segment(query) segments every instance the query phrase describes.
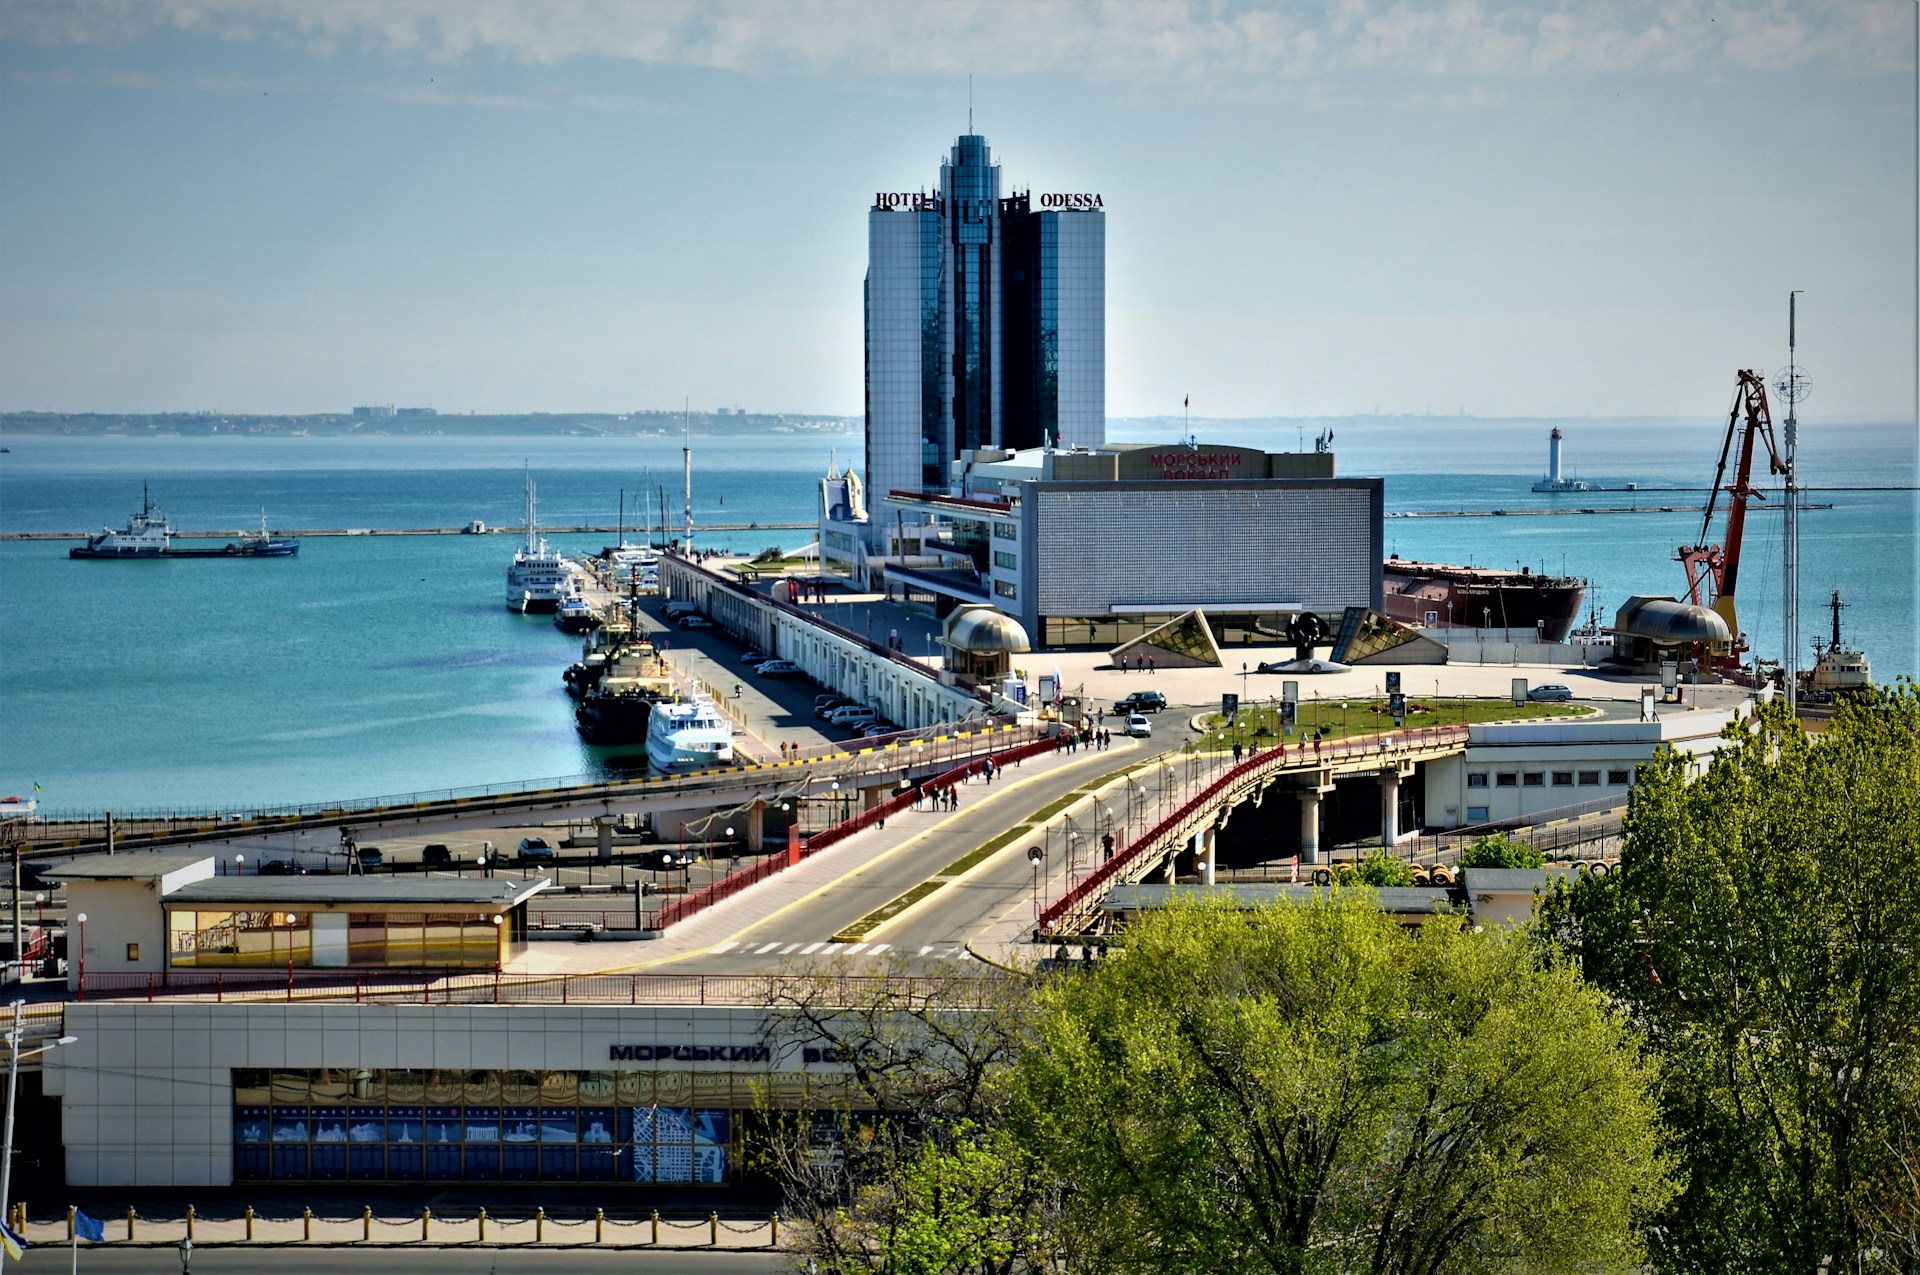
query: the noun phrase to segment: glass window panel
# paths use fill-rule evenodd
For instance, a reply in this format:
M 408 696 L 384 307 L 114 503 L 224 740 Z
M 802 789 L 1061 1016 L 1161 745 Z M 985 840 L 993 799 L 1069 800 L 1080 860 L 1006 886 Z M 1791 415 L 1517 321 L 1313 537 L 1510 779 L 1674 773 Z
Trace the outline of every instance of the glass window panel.
M 353 1143 L 384 1143 L 386 1139 L 387 1108 L 379 1106 L 354 1106 L 349 1109 L 348 1140 Z
M 310 1113 L 305 1106 L 275 1107 L 272 1118 L 272 1139 L 275 1143 L 308 1141 L 310 1132 Z
M 270 1140 L 269 1110 L 264 1106 L 247 1105 L 235 1108 L 234 1141 L 241 1143 L 264 1143 Z

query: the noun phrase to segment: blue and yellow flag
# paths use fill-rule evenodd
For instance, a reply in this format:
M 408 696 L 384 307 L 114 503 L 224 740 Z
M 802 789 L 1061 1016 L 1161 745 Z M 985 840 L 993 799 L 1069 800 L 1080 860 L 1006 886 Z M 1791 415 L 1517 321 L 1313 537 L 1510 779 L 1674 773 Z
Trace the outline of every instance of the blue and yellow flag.
M 0 1248 L 4 1248 L 6 1254 L 16 1260 L 22 1260 L 27 1246 L 26 1241 L 9 1226 L 0 1222 Z

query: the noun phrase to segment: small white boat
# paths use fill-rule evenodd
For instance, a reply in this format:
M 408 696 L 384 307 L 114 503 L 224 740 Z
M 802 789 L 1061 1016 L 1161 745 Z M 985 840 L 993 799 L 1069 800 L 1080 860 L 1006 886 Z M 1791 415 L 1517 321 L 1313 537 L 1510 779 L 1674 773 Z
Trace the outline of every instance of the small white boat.
M 732 726 L 711 698 L 697 694 L 693 699 L 659 703 L 653 706 L 647 736 L 648 763 L 656 770 L 678 772 L 708 765 L 730 762 L 733 758 Z

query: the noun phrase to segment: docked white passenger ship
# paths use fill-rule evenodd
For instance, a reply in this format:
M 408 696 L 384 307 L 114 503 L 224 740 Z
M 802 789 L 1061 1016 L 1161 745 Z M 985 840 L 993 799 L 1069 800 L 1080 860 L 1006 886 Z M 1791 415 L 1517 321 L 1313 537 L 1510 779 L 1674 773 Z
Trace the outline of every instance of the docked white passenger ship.
M 526 540 L 507 569 L 505 599 L 507 608 L 524 613 L 554 613 L 564 599 L 576 593 L 573 567 L 563 555 L 550 548 L 538 532 L 535 486 L 529 475 L 525 480 L 525 502 Z
M 729 762 L 733 759 L 732 725 L 709 696 L 696 695 L 693 699 L 654 704 L 650 721 L 646 749 L 649 763 L 654 769 L 681 771 L 707 765 Z

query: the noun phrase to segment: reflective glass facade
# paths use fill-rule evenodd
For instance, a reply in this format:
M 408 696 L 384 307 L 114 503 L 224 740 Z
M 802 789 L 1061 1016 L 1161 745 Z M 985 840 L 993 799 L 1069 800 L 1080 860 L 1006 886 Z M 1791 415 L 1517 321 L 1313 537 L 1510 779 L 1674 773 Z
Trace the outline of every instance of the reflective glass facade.
M 358 1068 L 290 1068 L 234 1070 L 233 1181 L 461 1182 L 651 1182 L 723 1185 L 736 1178 L 739 1112 L 752 1119 L 753 1100 L 746 1088 L 693 1098 L 685 1076 L 626 1072 L 480 1071 L 416 1071 Z
M 1002 196 L 1000 171 L 983 136 L 958 137 L 942 165 L 937 193 L 882 194 L 869 214 L 869 261 L 865 283 L 866 481 L 877 505 L 890 490 L 947 490 L 951 463 L 966 451 L 996 447 L 1095 446 L 1104 441 L 1104 211 L 1090 206 L 1040 210 L 1038 198 L 1023 192 Z M 868 527 L 869 549 L 886 554 L 894 523 L 876 517 Z

